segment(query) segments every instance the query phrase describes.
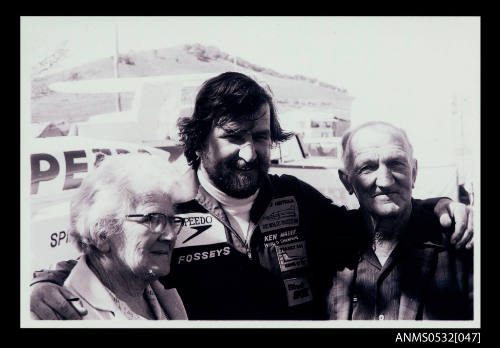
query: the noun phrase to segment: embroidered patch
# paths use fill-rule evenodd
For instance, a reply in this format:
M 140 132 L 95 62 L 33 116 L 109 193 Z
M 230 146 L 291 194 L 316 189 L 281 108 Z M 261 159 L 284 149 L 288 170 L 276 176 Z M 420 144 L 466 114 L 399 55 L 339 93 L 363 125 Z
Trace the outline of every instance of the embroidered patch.
M 185 219 L 185 223 L 177 237 L 175 248 L 209 245 L 227 242 L 226 234 L 224 225 L 214 217 L 212 215 L 204 213 L 190 213 L 186 214 L 181 214 L 175 215 Z
M 285 279 L 284 284 L 287 292 L 288 306 L 290 307 L 305 303 L 311 301 L 312 301 L 312 296 L 309 283 L 306 277 L 298 277 L 297 278 Z
M 299 225 L 299 212 L 295 197 L 291 196 L 284 197 L 272 200 L 262 217 L 259 224 L 260 229 L 264 233 L 284 228 L 295 227 Z
M 276 246 L 276 251 L 281 271 L 283 272 L 298 268 L 305 267 L 307 266 L 307 259 L 305 247 L 305 242 L 300 242 L 292 243 L 284 245 Z
M 290 230 L 277 231 L 277 232 L 265 234 L 263 237 L 264 241 L 264 247 L 269 248 L 276 245 L 280 245 L 298 241 L 302 239 L 301 238 L 297 230 L 298 229 L 288 229 Z

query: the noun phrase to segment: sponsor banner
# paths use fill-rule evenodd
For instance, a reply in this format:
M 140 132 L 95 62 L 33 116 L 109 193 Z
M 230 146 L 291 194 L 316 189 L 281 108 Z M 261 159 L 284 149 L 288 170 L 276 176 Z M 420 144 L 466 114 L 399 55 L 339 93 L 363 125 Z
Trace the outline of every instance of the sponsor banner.
M 301 304 L 312 301 L 312 296 L 309 283 L 306 277 L 296 277 L 298 278 L 285 279 L 284 284 L 287 292 L 288 304 L 289 307 L 295 306 Z
M 31 172 L 31 199 L 40 200 L 48 197 L 54 199 L 63 193 L 78 188 L 88 172 L 93 170 L 99 154 L 111 156 L 126 153 L 146 152 L 168 161 L 170 153 L 149 146 L 120 142 L 91 139 L 83 137 L 68 136 L 61 137 L 34 139 L 32 146 L 33 151 L 30 156 Z
M 277 254 L 278 259 L 281 271 L 283 272 L 299 268 L 307 267 L 307 259 L 305 247 L 305 241 L 293 243 L 279 246 L 277 245 L 275 249 Z
M 175 248 L 180 248 L 198 246 L 209 245 L 227 242 L 227 239 L 224 225 L 214 217 L 207 213 L 186 213 L 176 215 L 185 219 L 185 223 L 177 237 Z
M 261 219 L 259 225 L 261 232 L 265 233 L 281 229 L 299 226 L 299 210 L 294 196 L 288 196 L 272 200 Z
M 43 269 L 53 269 L 56 263 L 65 260 L 77 258 L 81 254 L 77 249 L 72 242 L 68 232 L 69 220 L 69 201 L 46 209 L 40 210 L 39 213 L 34 215 L 31 220 L 31 233 L 30 238 L 31 258 L 30 262 L 32 271 Z

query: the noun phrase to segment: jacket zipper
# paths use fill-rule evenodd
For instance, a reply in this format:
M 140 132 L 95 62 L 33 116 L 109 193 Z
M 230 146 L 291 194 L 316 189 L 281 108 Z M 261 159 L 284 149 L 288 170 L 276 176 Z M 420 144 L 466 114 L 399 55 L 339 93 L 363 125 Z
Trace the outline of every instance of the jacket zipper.
M 245 248 L 247 257 L 250 259 L 252 259 L 252 257 L 249 240 L 248 241 L 248 242 L 243 240 L 237 232 L 228 224 L 227 224 L 223 221 L 213 214 L 209 212 L 209 213 L 231 231 L 237 238 L 240 242 Z M 255 225 L 252 231 L 252 233 L 256 226 L 257 225 Z M 247 238 L 249 235 L 251 234 L 247 234 Z
M 260 216 L 260 217 L 255 224 L 251 221 L 248 223 L 253 225 L 251 229 L 249 230 L 248 231 L 247 235 L 247 239 L 246 243 L 247 255 L 251 261 L 252 257 L 252 253 L 251 252 L 250 241 L 252 236 L 255 230 L 259 224 L 262 218 L 262 216 Z
M 257 226 L 257 224 L 253 224 L 253 222 L 249 220 L 249 224 L 253 225 L 252 226 L 247 232 L 246 241 L 247 256 L 251 261 L 252 259 L 252 254 L 250 245 L 250 241 L 253 234 Z

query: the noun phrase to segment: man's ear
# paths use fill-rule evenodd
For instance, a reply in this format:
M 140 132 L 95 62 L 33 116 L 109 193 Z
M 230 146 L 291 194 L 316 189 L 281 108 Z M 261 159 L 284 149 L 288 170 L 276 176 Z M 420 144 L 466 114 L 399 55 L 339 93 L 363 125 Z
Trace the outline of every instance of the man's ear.
M 95 243 L 98 250 L 104 254 L 109 252 L 111 247 L 109 239 L 106 233 L 102 231 L 98 231 L 97 233 L 97 237 Z
M 412 173 L 412 188 L 414 188 L 415 183 L 418 171 L 418 164 L 416 159 L 413 160 Z
M 352 195 L 354 192 L 354 190 L 352 186 L 349 181 L 349 177 L 342 169 L 338 169 L 338 174 L 341 181 L 348 192 Z

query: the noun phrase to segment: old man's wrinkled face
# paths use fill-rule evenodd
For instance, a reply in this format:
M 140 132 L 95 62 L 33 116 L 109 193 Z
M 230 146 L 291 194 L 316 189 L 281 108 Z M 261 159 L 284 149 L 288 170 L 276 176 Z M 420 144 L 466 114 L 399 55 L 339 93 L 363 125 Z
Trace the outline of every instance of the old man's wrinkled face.
M 262 105 L 252 119 L 240 122 L 232 121 L 220 127 L 214 127 L 209 134 L 206 147 L 201 156 L 201 164 L 215 186 L 228 195 L 237 198 L 245 198 L 254 194 L 259 187 L 261 180 L 268 173 L 270 162 L 270 148 L 271 144 L 270 131 L 270 111 L 268 103 Z
M 396 216 L 407 210 L 411 205 L 412 188 L 416 177 L 416 163 L 411 157 L 409 146 L 403 136 L 397 131 L 389 127 L 368 127 L 359 130 L 352 136 L 350 145 L 351 153 L 350 161 L 349 182 L 361 205 L 365 209 L 372 215 L 381 217 Z

